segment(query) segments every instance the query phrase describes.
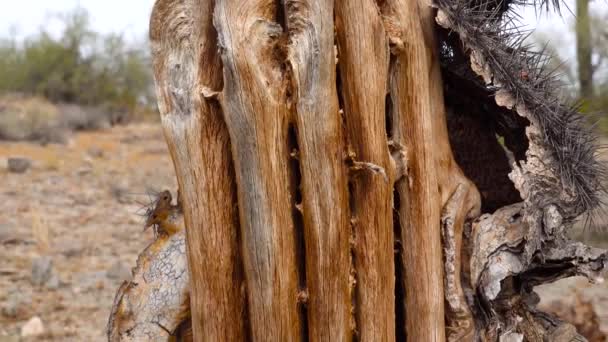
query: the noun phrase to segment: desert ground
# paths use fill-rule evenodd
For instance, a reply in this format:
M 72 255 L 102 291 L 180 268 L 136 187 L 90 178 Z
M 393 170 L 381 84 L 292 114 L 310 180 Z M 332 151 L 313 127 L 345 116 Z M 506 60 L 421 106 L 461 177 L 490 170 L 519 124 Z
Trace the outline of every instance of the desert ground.
M 176 183 L 170 159 L 159 124 L 136 124 L 99 131 L 74 134 L 67 143 L 42 146 L 38 144 L 0 142 L 0 274 L 0 342 L 19 341 L 104 341 L 106 324 L 116 289 L 129 275 L 139 252 L 154 239 L 152 231 L 144 231 L 141 214 L 152 193 L 169 188 L 175 195 Z M 584 316 L 581 324 L 590 327 L 590 341 L 603 341 L 608 330 L 608 288 L 607 284 L 591 285 L 580 279 L 573 279 L 540 288 L 542 306 L 562 315 Z M 11 173 L 7 167 L 7 159 L 13 157 L 25 157 L 32 161 L 31 168 L 24 173 Z M 582 306 L 591 313 L 575 311 Z
M 69 341 L 105 341 L 105 327 L 116 289 L 128 277 L 138 254 L 153 238 L 152 230 L 143 231 L 142 207 L 147 203 L 151 192 L 169 189 L 175 193 L 176 185 L 172 164 L 159 125 L 139 125 L 95 132 L 75 134 L 67 144 L 42 146 L 30 143 L 0 143 L 0 261 L 0 342 L 21 340 L 23 325 L 36 316 L 43 322 L 44 333 L 28 340 Z M 32 168 L 23 174 L 8 173 L 5 160 L 15 156 L 26 157 L 32 160 Z M 49 273 L 48 259 L 53 264 Z

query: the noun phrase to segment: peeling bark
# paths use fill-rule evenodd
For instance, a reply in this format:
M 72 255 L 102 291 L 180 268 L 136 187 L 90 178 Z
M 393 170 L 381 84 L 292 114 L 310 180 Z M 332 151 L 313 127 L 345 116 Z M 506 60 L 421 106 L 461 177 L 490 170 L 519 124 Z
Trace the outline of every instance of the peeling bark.
M 529 146 L 525 154 L 526 160 L 512 161 L 512 171 L 509 176 L 523 199 L 522 203 L 501 208 L 491 215 L 485 215 L 473 223 L 467 248 L 470 257 L 468 268 L 463 266 L 462 270 L 468 273 L 469 305 L 475 308 L 475 320 L 478 324 L 476 335 L 484 340 L 515 340 L 538 341 L 551 340 L 574 341 L 583 339 L 570 326 L 536 310 L 537 298 L 533 291 L 534 286 L 574 275 L 583 275 L 593 281 L 599 278 L 608 257 L 605 251 L 588 247 L 578 242 L 571 242 L 565 234 L 573 219 L 582 213 L 576 203 L 575 190 L 567 187 L 557 173 L 558 163 L 547 149 L 544 133 L 539 129 L 539 124 L 523 102 L 502 88 L 495 95 L 496 104 L 514 111 L 529 121 L 526 131 Z M 481 51 L 470 47 L 471 70 L 480 76 L 487 84 L 491 84 L 500 89 L 500 83 L 494 78 L 492 69 Z M 437 15 L 437 23 L 446 28 L 453 28 L 449 15 L 440 9 Z

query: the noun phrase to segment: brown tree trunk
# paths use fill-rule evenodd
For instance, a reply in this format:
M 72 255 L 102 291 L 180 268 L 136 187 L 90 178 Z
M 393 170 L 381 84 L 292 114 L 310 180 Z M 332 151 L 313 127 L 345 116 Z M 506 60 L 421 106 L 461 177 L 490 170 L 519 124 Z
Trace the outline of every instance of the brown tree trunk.
M 108 329 L 111 341 L 162 340 L 172 336 L 184 337 L 190 320 L 195 341 L 395 341 L 437 341 L 552 340 L 577 337 L 568 326 L 534 309 L 532 289 L 537 284 L 573 274 L 597 275 L 607 259 L 606 254 L 569 241 L 563 231 L 582 211 L 560 172 L 563 168 L 546 136 L 547 132 L 525 102 L 507 87 L 500 89 L 499 69 L 466 30 L 467 25 L 454 25 L 460 13 L 472 13 L 467 2 L 436 1 L 433 9 L 428 0 L 157 0 L 151 22 L 154 69 L 163 127 L 176 169 L 187 231 L 156 240 L 140 257 L 133 282 L 123 285 L 117 294 Z M 496 127 L 521 124 L 503 134 L 510 139 L 504 146 L 496 138 Z M 496 212 L 481 216 L 481 198 L 496 205 Z M 448 68 L 459 57 L 458 70 Z M 489 92 L 491 83 L 500 90 Z

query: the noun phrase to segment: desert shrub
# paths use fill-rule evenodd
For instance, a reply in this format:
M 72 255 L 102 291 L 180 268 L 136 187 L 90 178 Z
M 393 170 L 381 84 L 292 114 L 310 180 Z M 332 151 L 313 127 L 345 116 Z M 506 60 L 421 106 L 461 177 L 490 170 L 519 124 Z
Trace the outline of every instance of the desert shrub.
M 37 34 L 20 41 L 14 38 L 0 39 L 0 93 L 17 92 L 33 96 L 45 97 L 54 103 L 68 103 L 86 107 L 86 115 L 68 114 L 70 122 L 79 127 L 96 126 L 95 120 L 88 116 L 96 113 L 101 116 L 97 122 L 107 121 L 114 123 L 128 121 L 130 113 L 143 111 L 139 107 L 152 108 L 154 101 L 153 84 L 151 72 L 150 59 L 145 44 L 128 43 L 120 34 L 99 34 L 91 30 L 88 12 L 82 9 L 78 9 L 62 16 L 64 30 L 60 36 L 56 37 L 43 29 Z M 120 119 L 113 119 L 105 112 L 113 112 L 112 116 Z M 73 123 L 81 119 L 88 122 Z
M 63 126 L 72 131 L 91 130 L 95 130 L 107 128 L 111 126 L 111 114 L 99 107 L 84 106 L 69 104 L 63 104 L 59 106 L 61 114 L 61 118 Z
M 57 107 L 45 99 L 40 97 L 26 97 L 12 94 L 0 98 L 0 139 L 5 140 L 36 140 L 44 143 L 53 142 L 64 142 L 66 137 L 66 133 L 61 114 Z

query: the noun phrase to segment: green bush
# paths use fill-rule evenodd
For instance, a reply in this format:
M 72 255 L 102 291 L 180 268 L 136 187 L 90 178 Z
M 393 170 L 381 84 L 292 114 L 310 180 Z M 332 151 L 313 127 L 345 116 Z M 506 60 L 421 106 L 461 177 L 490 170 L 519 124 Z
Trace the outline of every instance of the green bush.
M 82 9 L 77 9 L 63 16 L 64 30 L 58 38 L 43 30 L 37 34 L 22 41 L 11 38 L 0 39 L 0 93 L 17 92 L 33 96 L 42 96 L 56 103 L 67 103 L 102 108 L 106 111 L 121 113 L 142 112 L 141 107 L 153 108 L 154 99 L 150 61 L 146 46 L 129 43 L 119 34 L 102 35 L 91 31 L 88 13 Z

